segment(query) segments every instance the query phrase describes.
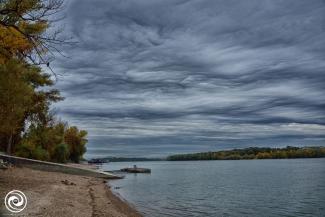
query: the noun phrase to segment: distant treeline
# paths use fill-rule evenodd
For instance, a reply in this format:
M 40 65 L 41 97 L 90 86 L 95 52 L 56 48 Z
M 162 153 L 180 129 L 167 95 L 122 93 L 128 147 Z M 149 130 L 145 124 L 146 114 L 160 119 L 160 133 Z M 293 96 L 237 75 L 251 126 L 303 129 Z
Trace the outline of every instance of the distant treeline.
M 161 161 L 165 159 L 160 158 L 149 158 L 133 157 L 135 158 L 131 157 L 106 157 L 104 158 L 95 158 L 98 160 L 102 160 L 112 162 L 127 162 L 144 161 Z
M 255 159 L 279 159 L 302 158 L 320 158 L 325 157 L 325 147 L 296 147 L 288 146 L 285 148 L 265 148 L 253 147 L 242 149 L 236 149 L 223 151 L 186 154 L 170 155 L 172 156 L 167 157 L 167 160 L 174 161 L 199 160 L 232 160 Z

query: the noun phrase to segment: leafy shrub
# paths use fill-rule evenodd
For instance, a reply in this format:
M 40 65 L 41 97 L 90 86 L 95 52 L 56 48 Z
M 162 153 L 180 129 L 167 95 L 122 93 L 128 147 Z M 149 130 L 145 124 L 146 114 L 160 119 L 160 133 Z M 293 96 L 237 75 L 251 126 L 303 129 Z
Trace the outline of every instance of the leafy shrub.
M 40 146 L 36 146 L 36 147 L 29 144 L 21 144 L 23 145 L 19 146 L 18 150 L 16 151 L 16 155 L 22 157 L 29 158 L 33 159 L 46 161 L 50 159 L 50 157 L 48 151 L 44 149 Z
M 64 140 L 67 145 L 68 143 L 69 151 L 69 159 L 78 164 L 82 156 L 86 151 L 86 147 L 85 146 L 87 142 L 86 135 L 87 137 L 87 131 L 81 130 L 74 126 L 67 128 L 64 135 Z
M 38 160 L 48 161 L 49 159 L 49 155 L 48 151 L 39 146 L 37 146 L 36 149 L 35 148 L 32 152 L 32 156 L 31 158 Z
M 58 144 L 54 149 L 54 153 L 51 159 L 56 162 L 65 163 L 66 163 L 69 157 L 69 149 L 67 144 Z

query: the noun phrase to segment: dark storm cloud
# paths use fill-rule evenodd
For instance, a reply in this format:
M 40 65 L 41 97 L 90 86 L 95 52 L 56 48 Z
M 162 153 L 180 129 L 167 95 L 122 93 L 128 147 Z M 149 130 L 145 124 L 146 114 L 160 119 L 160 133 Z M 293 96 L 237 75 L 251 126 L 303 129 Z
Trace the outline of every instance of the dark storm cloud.
M 63 118 L 88 130 L 90 138 L 88 155 L 147 155 L 156 156 L 179 152 L 205 151 L 223 148 L 244 147 L 251 145 L 279 146 L 288 144 L 295 145 L 325 144 L 325 2 L 320 0 L 303 1 L 291 0 L 259 0 L 243 1 L 235 0 L 201 1 L 170 0 L 158 1 L 143 0 L 111 1 L 101 0 L 91 1 L 79 0 L 70 2 L 67 10 L 66 31 L 80 42 L 74 47 L 63 48 L 63 52 L 72 58 L 67 59 L 59 58 L 55 65 L 57 70 L 65 75 L 57 85 L 67 99 L 57 105 L 56 109 Z

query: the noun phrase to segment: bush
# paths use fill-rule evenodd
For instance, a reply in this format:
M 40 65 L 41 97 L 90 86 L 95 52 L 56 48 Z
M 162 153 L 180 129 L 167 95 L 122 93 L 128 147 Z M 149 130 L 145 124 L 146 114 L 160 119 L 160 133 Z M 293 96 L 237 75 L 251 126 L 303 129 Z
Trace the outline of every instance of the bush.
M 66 163 L 69 157 L 69 148 L 67 144 L 58 144 L 54 149 L 54 153 L 51 159 L 56 162 L 65 163 Z
M 80 159 L 85 152 L 86 152 L 86 148 L 85 146 L 87 142 L 86 135 L 87 137 L 87 132 L 83 130 L 79 130 L 77 127 L 73 126 L 68 128 L 67 128 L 64 135 L 64 140 L 67 145 L 68 143 L 69 151 L 69 159 L 76 163 L 79 163 Z
M 17 149 L 15 153 L 17 156 L 27 158 L 31 158 L 32 153 L 31 155 L 32 150 L 31 147 L 24 143 L 17 147 Z
M 27 131 L 24 135 L 22 139 L 15 148 L 15 154 L 21 157 L 56 162 L 65 163 L 68 161 L 72 161 L 78 163 L 81 158 L 86 151 L 87 136 L 87 132 L 83 130 L 80 130 L 76 127 L 69 127 L 65 124 L 61 122 L 53 122 L 48 123 L 47 125 L 31 125 Z
M 49 155 L 48 151 L 39 146 L 37 146 L 36 149 L 35 148 L 32 152 L 32 154 L 31 158 L 38 160 L 48 161 L 49 159 Z
M 44 149 L 40 146 L 36 146 L 36 147 L 29 144 L 21 144 L 23 145 L 19 146 L 18 150 L 16 151 L 16 155 L 22 157 L 34 159 L 39 160 L 47 161 L 50 159 L 48 151 Z

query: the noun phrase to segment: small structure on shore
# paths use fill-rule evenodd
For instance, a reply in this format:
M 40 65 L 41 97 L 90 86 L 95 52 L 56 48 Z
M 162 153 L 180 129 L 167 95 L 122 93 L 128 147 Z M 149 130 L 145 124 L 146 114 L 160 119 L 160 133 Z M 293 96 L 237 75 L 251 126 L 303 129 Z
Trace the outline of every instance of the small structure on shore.
M 134 164 L 133 168 L 126 168 L 120 169 L 121 172 L 136 173 L 151 173 L 151 169 L 145 168 L 139 168 L 135 165 Z

